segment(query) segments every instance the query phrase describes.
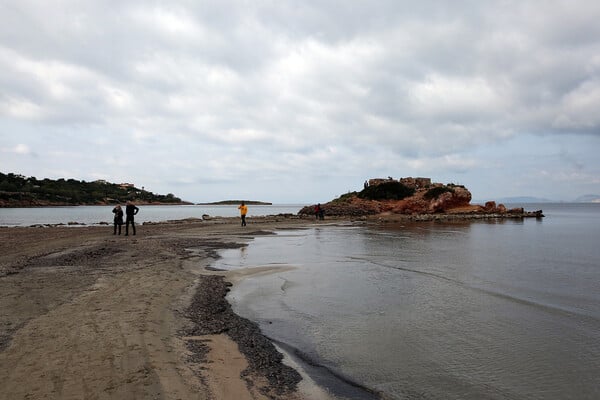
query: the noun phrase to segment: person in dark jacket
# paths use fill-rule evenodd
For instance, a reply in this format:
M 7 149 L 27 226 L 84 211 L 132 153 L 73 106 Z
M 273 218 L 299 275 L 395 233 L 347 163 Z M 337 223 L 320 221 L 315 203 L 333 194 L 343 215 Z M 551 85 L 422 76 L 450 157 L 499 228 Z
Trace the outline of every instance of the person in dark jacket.
M 324 220 L 324 212 L 323 208 L 319 202 L 315 207 L 314 212 L 315 210 L 315 215 L 316 219 L 320 220 Z
M 124 214 L 122 209 L 120 205 L 118 205 L 111 211 L 115 214 L 114 217 L 114 232 L 113 234 L 117 235 L 117 226 L 118 228 L 118 234 L 121 235 L 121 228 L 123 224 L 123 218 Z
M 125 210 L 126 218 L 126 222 L 125 220 L 126 228 L 125 234 L 127 237 L 129 229 L 129 225 L 131 222 L 133 236 L 134 235 L 136 235 L 136 230 L 134 220 L 134 215 L 135 215 L 139 212 L 139 208 L 135 206 L 132 202 L 128 201 L 126 207 L 126 212 Z

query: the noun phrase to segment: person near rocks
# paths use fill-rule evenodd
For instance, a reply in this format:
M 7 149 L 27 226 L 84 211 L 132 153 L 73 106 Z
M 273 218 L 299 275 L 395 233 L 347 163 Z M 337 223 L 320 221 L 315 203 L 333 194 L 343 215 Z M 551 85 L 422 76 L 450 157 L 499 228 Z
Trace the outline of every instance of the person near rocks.
M 136 235 L 136 230 L 134 220 L 134 216 L 139 212 L 139 208 L 134 205 L 131 201 L 127 201 L 125 215 L 126 213 L 126 219 L 125 223 L 126 225 L 125 236 L 127 236 L 129 231 L 129 225 L 131 222 L 133 236 L 134 235 Z
M 114 233 L 112 234 L 116 235 L 117 233 L 117 227 L 118 229 L 118 234 L 121 235 L 121 228 L 123 224 L 123 219 L 124 213 L 120 205 L 116 205 L 113 209 L 112 211 L 114 214 Z
M 315 218 L 319 220 L 324 220 L 324 211 L 322 206 L 321 206 L 319 202 L 315 207 L 314 211 L 315 213 Z
M 246 226 L 246 216 L 248 209 L 248 208 L 243 201 L 240 206 L 237 208 L 240 210 L 241 222 L 241 226 Z

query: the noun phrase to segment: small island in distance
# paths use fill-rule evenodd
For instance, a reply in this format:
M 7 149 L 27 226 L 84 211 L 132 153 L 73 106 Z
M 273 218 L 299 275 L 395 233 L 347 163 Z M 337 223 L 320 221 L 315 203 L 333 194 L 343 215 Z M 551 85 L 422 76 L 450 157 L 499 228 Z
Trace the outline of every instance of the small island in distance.
M 272 205 L 272 203 L 270 202 L 257 201 L 247 200 L 225 200 L 221 201 L 204 203 L 196 203 L 196 205 L 238 205 L 242 203 L 243 202 L 247 205 Z

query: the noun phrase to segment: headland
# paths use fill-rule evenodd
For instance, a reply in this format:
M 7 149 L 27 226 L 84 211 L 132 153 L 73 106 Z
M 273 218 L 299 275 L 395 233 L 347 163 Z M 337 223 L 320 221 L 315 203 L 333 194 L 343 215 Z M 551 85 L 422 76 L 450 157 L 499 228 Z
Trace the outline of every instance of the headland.
M 543 217 L 542 210 L 526 211 L 522 208 L 508 208 L 502 204 L 498 204 L 494 201 L 488 201 L 483 205 L 471 204 L 472 194 L 464 185 L 435 183 L 429 178 L 416 178 L 410 177 L 395 179 L 390 177 L 385 179 L 375 178 L 364 182 L 363 190 L 347 193 L 326 203 L 317 206 L 329 216 L 376 218 L 383 220 L 411 220 L 420 221 L 466 219 L 474 219 Z M 317 205 L 303 207 L 300 211 L 299 215 L 314 215 Z

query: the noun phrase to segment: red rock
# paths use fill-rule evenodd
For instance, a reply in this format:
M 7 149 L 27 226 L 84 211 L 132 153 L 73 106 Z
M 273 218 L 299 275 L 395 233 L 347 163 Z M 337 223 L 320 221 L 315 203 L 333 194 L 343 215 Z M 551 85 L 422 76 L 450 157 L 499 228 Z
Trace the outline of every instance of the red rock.
M 494 201 L 487 201 L 484 206 L 470 204 L 472 196 L 469 190 L 462 186 L 452 184 L 444 185 L 440 183 L 430 183 L 429 178 L 401 178 L 399 183 L 414 185 L 415 192 L 412 196 L 399 200 L 370 200 L 357 197 L 358 193 L 348 194 L 330 202 L 322 205 L 326 215 L 337 216 L 362 216 L 380 214 L 422 215 L 427 214 L 450 214 L 454 215 L 461 214 L 470 215 L 493 214 L 506 214 L 508 209 L 502 204 L 497 205 Z M 298 214 L 314 215 L 314 206 L 305 206 Z M 375 185 L 387 182 L 394 179 L 369 179 L 369 185 Z M 429 199 L 432 188 L 445 188 L 436 197 Z M 523 208 L 509 211 L 510 215 L 518 216 L 524 214 Z

